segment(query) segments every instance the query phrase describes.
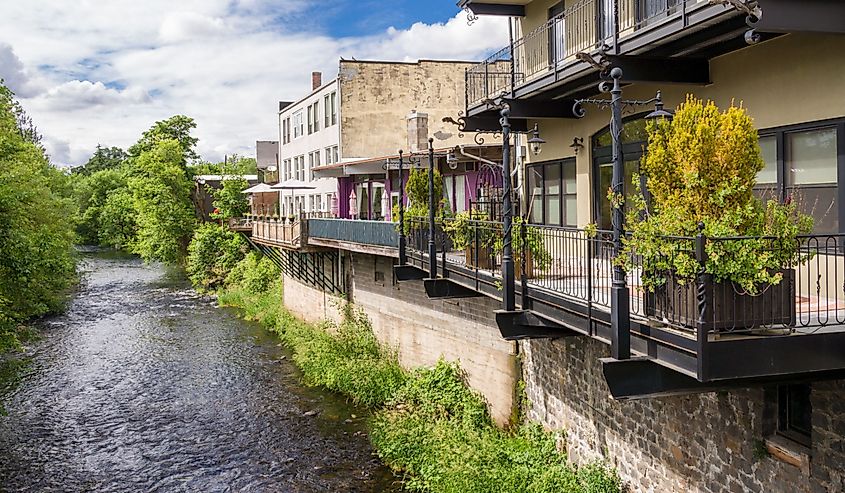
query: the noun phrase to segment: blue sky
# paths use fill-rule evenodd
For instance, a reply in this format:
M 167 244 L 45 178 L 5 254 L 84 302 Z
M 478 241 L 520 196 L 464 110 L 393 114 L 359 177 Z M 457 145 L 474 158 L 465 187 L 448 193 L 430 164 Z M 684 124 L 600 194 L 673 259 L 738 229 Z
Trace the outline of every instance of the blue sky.
M 324 28 L 332 37 L 367 36 L 379 33 L 390 27 L 398 29 L 406 29 L 418 21 L 427 24 L 449 21 L 459 11 L 455 1 L 451 0 L 342 0 L 321 3 L 331 5 L 315 7 L 312 12 L 323 19 Z
M 0 1 L 0 74 L 44 133 L 46 146 L 55 163 L 66 166 L 84 163 L 97 145 L 128 147 L 156 121 L 181 113 L 196 119 L 200 155 L 213 162 L 231 154 L 253 155 L 255 140 L 274 140 L 278 137 L 277 101 L 298 99 L 310 90 L 310 71 L 322 71 L 326 80 L 337 70 L 339 57 L 403 62 L 421 59 L 479 59 L 507 43 L 507 27 L 503 18 L 482 18 L 471 26 L 452 0 L 332 0 L 88 0 L 80 3 L 63 0 L 35 0 L 37 9 L 28 2 Z

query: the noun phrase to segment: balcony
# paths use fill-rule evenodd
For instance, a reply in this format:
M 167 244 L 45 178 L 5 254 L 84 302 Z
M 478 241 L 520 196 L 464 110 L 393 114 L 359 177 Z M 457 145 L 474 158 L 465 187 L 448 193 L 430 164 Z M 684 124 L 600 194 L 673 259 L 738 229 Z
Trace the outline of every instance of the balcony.
M 595 93 L 600 71 L 595 62 L 629 66 L 627 82 L 653 81 L 707 83 L 710 76 L 705 66 L 708 58 L 745 46 L 744 34 L 749 28 L 745 22 L 745 16 L 732 9 L 711 4 L 705 0 L 583 0 L 569 7 L 466 72 L 466 103 L 468 116 L 476 116 L 485 109 L 483 102 L 501 97 L 521 99 L 528 97 L 540 96 L 545 99 L 588 96 Z M 649 57 L 643 64 L 626 57 Z M 615 5 L 618 9 L 618 18 L 612 13 Z
M 398 244 L 399 240 L 397 224 L 393 222 L 322 218 L 308 220 L 309 245 L 320 247 L 326 247 L 392 257 L 398 257 Z
M 750 297 L 731 283 L 718 282 L 710 277 L 680 280 L 667 273 L 663 288 L 649 289 L 644 285 L 642 260 L 634 257 L 628 277 L 632 360 L 605 361 L 604 370 L 612 393 L 619 398 L 635 398 L 703 391 L 784 381 L 798 381 L 845 376 L 845 235 L 812 235 L 797 238 L 802 260 L 785 271 L 783 281 Z M 515 228 L 514 251 L 518 311 L 496 314 L 503 337 L 513 339 L 587 336 L 608 344 L 612 338 L 610 308 L 614 248 L 608 232 L 530 225 Z M 435 238 L 437 278 L 425 280 L 429 295 L 436 298 L 457 298 L 483 295 L 497 299 L 502 297 L 501 257 L 502 223 L 475 220 L 463 226 L 463 248 L 458 249 L 443 231 L 450 228 L 449 220 L 438 222 Z M 430 270 L 427 220 L 412 217 L 408 242 L 408 262 L 422 272 Z M 695 261 L 697 237 L 676 237 L 674 251 Z M 730 249 L 744 242 L 767 242 L 767 238 L 708 238 L 707 245 Z

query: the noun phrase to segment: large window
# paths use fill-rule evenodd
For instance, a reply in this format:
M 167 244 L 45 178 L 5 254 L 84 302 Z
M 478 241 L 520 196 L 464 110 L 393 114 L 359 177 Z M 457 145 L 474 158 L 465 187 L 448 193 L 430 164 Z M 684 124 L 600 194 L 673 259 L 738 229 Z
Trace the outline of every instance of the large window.
M 761 197 L 794 201 L 803 212 L 812 216 L 815 221 L 815 233 L 823 234 L 844 232 L 840 219 L 843 215 L 843 187 L 839 187 L 845 166 L 845 121 L 828 121 L 816 123 L 761 131 L 760 144 L 766 167 L 758 174 L 756 190 Z
M 294 139 L 304 135 L 304 130 L 303 113 L 301 110 L 293 114 L 292 118 L 293 132 L 293 137 Z
M 283 144 L 288 144 L 291 140 L 291 120 L 289 117 L 282 120 L 282 138 Z
M 574 158 L 562 160 L 536 164 L 528 168 L 529 199 L 531 219 L 531 223 L 577 227 L 577 205 L 576 166 Z

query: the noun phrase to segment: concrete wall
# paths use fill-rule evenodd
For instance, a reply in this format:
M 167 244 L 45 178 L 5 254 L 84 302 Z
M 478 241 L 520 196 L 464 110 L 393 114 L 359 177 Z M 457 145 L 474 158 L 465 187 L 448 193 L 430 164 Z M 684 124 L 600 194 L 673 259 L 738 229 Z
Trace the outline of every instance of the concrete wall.
M 441 122 L 444 117 L 458 118 L 458 112 L 465 110 L 465 69 L 471 67 L 472 63 L 422 60 L 415 63 L 353 61 L 343 60 L 340 64 L 339 81 L 340 91 L 341 147 L 344 160 L 382 156 L 395 155 L 399 149 L 408 149 L 406 116 L 414 109 L 429 114 L 429 136 L 439 131 L 453 134 L 450 139 L 435 141 L 435 148 L 452 147 L 460 143 L 472 143 L 472 134 L 468 134 L 462 139 L 457 136 L 457 128 L 453 125 Z
M 808 461 L 802 468 L 773 457 L 759 457 L 754 453 L 774 427 L 775 407 L 774 392 L 770 389 L 755 389 L 625 402 L 614 401 L 609 396 L 598 359 L 609 356 L 608 346 L 586 338 L 522 343 L 524 376 L 530 405 L 528 417 L 550 429 L 566 430 L 565 446 L 571 460 L 582 464 L 602 457 L 618 468 L 633 492 L 784 492 L 845 492 L 845 405 L 842 400 L 845 381 L 814 383 L 812 394 L 813 416 L 813 439 Z
M 422 283 L 417 281 L 398 284 L 393 281 L 392 268 L 395 260 L 387 257 L 344 252 L 352 257 L 347 262 L 351 287 L 348 297 L 369 316 L 378 339 L 398 352 L 400 363 L 408 369 L 434 365 L 440 358 L 460 362 L 471 386 L 486 398 L 493 419 L 501 425 L 507 424 L 512 417 L 516 384 L 520 377 L 514 344 L 501 339 L 492 314 L 499 304 L 487 298 L 443 301 L 432 301 L 426 296 Z M 336 307 L 341 299 L 304 285 L 292 277 L 284 276 L 284 304 L 293 313 L 310 322 L 318 322 L 324 319 L 341 320 L 341 314 Z

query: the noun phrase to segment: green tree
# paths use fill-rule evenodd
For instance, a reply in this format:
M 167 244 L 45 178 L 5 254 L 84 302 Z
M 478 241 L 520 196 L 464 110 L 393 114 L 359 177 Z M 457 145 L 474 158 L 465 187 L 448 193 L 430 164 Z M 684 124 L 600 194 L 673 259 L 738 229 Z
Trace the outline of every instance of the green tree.
M 182 115 L 177 115 L 165 120 L 158 121 L 148 130 L 144 132 L 140 140 L 128 149 L 129 156 L 133 158 L 139 158 L 143 153 L 152 151 L 160 144 L 166 141 L 176 140 L 181 151 L 180 165 L 184 166 L 200 158 L 195 149 L 198 139 L 191 135 L 191 131 L 196 128 L 196 123 L 192 118 Z
M 213 290 L 222 286 L 231 270 L 249 253 L 250 249 L 248 244 L 240 234 L 232 232 L 214 223 L 207 223 L 197 228 L 189 247 L 186 270 L 194 286 L 204 290 Z
M 127 187 L 127 181 L 124 171 L 115 169 L 105 169 L 86 176 L 80 176 L 76 179 L 74 194 L 78 203 L 79 215 L 77 222 L 77 232 L 82 242 L 88 244 L 101 244 L 100 234 L 103 227 L 102 214 L 110 195 L 117 191 Z
M 124 250 L 132 250 L 137 237 L 138 227 L 132 192 L 127 188 L 119 188 L 109 193 L 99 215 L 99 223 L 97 233 L 97 240 L 101 245 Z
M 129 180 L 129 187 L 132 191 L 138 229 L 132 250 L 147 261 L 160 261 L 168 263 L 179 263 L 184 259 L 189 241 L 196 222 L 193 205 L 190 198 L 192 183 L 187 177 L 183 167 L 184 149 L 178 140 L 162 140 L 154 145 L 151 149 L 143 152 L 134 161 L 133 175 Z
M 125 161 L 129 155 L 122 149 L 118 147 L 102 147 L 99 143 L 94 153 L 84 166 L 75 168 L 74 172 L 79 174 L 88 175 L 105 170 L 113 170 L 119 168 Z
M 209 188 L 209 192 L 214 199 L 213 206 L 218 212 L 212 216 L 216 219 L 222 219 L 227 220 L 231 218 L 242 217 L 249 211 L 249 203 L 246 195 L 242 192 L 250 186 L 247 180 L 239 176 L 235 178 L 223 180 L 221 189 L 213 189 Z
M 75 280 L 75 257 L 73 252 L 75 203 L 66 196 L 68 189 L 65 176 L 50 165 L 29 118 L 25 116 L 9 90 L 0 84 L 0 232 L 0 297 L 0 349 L 15 344 L 14 333 L 16 325 L 24 320 L 60 309 L 66 292 Z

